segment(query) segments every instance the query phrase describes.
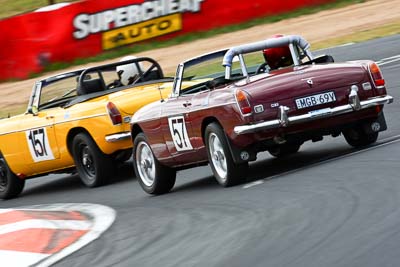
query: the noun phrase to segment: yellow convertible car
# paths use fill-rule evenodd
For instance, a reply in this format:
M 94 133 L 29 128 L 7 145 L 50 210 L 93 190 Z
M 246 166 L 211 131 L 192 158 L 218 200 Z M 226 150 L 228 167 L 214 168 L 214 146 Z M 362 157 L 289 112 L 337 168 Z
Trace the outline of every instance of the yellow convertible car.
M 27 110 L 24 114 L 0 120 L 0 198 L 5 199 L 16 197 L 22 192 L 26 179 L 59 172 L 66 173 L 73 173 L 77 171 L 83 183 L 90 188 L 106 184 L 112 177 L 119 162 L 129 160 L 132 150 L 132 142 L 130 136 L 130 119 L 134 112 L 148 103 L 168 97 L 172 87 L 172 79 L 165 77 L 159 64 L 151 58 L 140 58 L 130 57 L 118 62 L 60 74 L 38 81 L 34 85 Z

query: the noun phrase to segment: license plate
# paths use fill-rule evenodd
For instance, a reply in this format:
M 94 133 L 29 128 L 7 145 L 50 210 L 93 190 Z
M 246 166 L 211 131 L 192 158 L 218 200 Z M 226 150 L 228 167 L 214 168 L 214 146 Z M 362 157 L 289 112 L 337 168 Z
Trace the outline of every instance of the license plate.
M 301 98 L 296 99 L 295 101 L 298 109 L 301 109 L 311 107 L 328 103 L 335 102 L 336 100 L 335 93 L 332 91 L 331 91 L 323 93 L 309 96 Z

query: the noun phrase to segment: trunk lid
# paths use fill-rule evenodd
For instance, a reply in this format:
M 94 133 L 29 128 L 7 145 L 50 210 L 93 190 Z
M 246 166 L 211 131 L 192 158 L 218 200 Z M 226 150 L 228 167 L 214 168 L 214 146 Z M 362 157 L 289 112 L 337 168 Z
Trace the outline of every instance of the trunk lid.
M 130 115 L 132 115 L 139 109 L 149 103 L 160 100 L 162 98 L 166 99 L 171 92 L 172 86 L 172 82 L 168 82 L 162 83 L 151 84 L 140 86 L 130 89 L 119 91 L 108 95 L 108 101 L 115 103 L 120 111 Z
M 362 65 L 354 63 L 345 63 L 341 64 L 311 65 L 279 70 L 263 76 L 262 75 L 251 77 L 253 80 L 248 83 L 241 81 L 235 85 L 248 92 L 250 101 L 252 106 L 263 105 L 264 112 L 254 115 L 254 120 L 264 120 L 276 118 L 279 106 L 286 106 L 290 108 L 289 113 L 290 116 L 303 114 L 313 110 L 348 104 L 348 96 L 351 85 L 359 85 L 363 82 L 369 81 L 369 77 L 367 71 Z M 299 103 L 296 103 L 296 99 L 301 102 L 305 103 L 307 97 L 312 97 L 314 96 L 322 97 L 327 100 L 326 103 L 312 103 L 310 107 L 299 107 Z M 372 95 L 372 90 L 368 91 L 359 90 L 360 99 L 364 99 Z

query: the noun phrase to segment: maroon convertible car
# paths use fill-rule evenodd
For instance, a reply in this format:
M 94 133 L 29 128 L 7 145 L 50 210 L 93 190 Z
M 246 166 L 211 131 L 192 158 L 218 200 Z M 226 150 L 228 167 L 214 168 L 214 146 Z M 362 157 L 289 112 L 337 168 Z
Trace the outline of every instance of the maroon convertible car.
M 393 103 L 393 98 L 387 94 L 383 77 L 376 63 L 368 60 L 334 63 L 332 56 L 326 55 L 315 57 L 311 53 L 309 43 L 300 36 L 293 35 L 276 37 L 259 42 L 246 44 L 214 52 L 190 59 L 178 65 L 172 93 L 168 99 L 161 99 L 144 107 L 135 113 L 131 121 L 135 173 L 144 191 L 150 194 L 161 194 L 170 191 L 175 183 L 177 170 L 209 163 L 216 179 L 223 186 L 235 185 L 245 179 L 248 162 L 256 160 L 257 152 L 268 151 L 274 156 L 279 157 L 297 152 L 303 143 L 308 140 L 317 141 L 322 140 L 323 136 L 330 135 L 334 137 L 342 135 L 351 146 L 358 147 L 366 146 L 377 141 L 378 133 L 387 129 L 383 111 L 383 105 Z

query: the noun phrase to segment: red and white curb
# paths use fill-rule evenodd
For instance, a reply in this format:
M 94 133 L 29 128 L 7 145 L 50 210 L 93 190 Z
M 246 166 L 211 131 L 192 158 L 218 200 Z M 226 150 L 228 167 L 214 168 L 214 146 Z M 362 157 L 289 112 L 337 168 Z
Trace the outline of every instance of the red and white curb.
M 96 239 L 111 226 L 115 219 L 117 213 L 112 208 L 97 204 L 69 203 L 62 204 L 40 205 L 21 207 L 13 209 L 0 209 L 0 262 L 4 263 L 8 266 L 18 267 L 33 266 L 49 266 L 86 245 Z

